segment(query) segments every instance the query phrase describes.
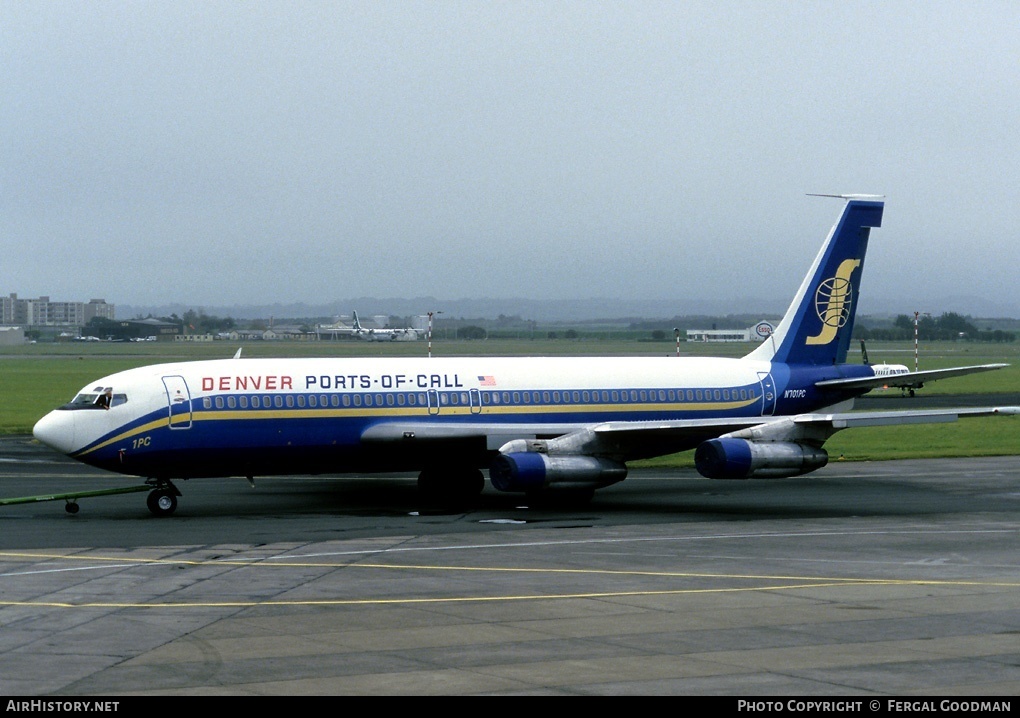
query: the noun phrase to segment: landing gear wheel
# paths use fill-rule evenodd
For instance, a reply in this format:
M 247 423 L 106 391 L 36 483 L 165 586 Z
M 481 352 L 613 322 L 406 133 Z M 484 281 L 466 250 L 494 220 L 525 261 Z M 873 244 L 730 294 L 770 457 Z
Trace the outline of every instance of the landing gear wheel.
M 164 517 L 173 514 L 177 507 L 177 499 L 175 495 L 172 491 L 164 489 L 157 489 L 150 492 L 147 497 L 147 505 L 151 513 L 158 517 Z
M 595 490 L 588 488 L 580 489 L 562 489 L 529 491 L 524 494 L 528 504 L 535 508 L 542 509 L 559 509 L 563 510 L 578 509 L 588 505 L 594 497 Z
M 456 493 L 470 499 L 477 497 L 484 490 L 485 480 L 481 471 L 476 469 L 465 469 L 462 473 L 458 473 L 455 479 Z
M 77 503 L 72 501 L 68 501 L 65 505 L 65 511 L 68 513 L 73 515 L 78 513 L 80 507 Z
M 420 473 L 417 481 L 418 491 L 423 498 L 430 499 L 437 497 L 441 494 L 443 487 L 441 475 L 438 472 L 430 470 L 425 470 Z
M 484 488 L 485 480 L 481 471 L 474 468 L 452 468 L 444 470 L 430 469 L 422 471 L 418 479 L 419 494 L 425 502 L 442 505 L 447 508 L 466 508 L 471 505 Z

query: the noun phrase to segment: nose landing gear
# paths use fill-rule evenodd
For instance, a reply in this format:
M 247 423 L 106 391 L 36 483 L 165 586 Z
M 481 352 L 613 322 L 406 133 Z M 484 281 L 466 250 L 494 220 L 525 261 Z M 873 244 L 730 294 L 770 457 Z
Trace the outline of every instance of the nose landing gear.
M 177 497 L 182 494 L 171 481 L 166 479 L 148 479 L 146 484 L 154 487 L 147 497 L 146 501 L 148 509 L 155 517 L 166 517 L 172 515 L 177 507 Z

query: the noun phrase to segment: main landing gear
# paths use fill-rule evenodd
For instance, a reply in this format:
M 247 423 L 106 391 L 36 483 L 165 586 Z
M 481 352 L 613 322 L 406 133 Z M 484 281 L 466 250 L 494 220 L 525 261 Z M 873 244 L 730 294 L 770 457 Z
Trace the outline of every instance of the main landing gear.
M 481 470 L 471 467 L 448 467 L 446 468 L 432 468 L 423 470 L 418 477 L 418 493 L 425 502 L 442 505 L 449 508 L 470 506 L 484 489 L 485 480 Z
M 177 507 L 177 497 L 183 495 L 169 479 L 147 479 L 146 484 L 154 487 L 149 493 L 146 500 L 148 508 L 155 517 L 166 517 L 172 515 Z

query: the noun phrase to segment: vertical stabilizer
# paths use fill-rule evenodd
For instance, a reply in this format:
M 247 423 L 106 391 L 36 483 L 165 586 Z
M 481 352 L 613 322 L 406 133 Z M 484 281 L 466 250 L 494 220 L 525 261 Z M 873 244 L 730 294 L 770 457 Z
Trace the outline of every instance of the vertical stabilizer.
M 871 227 L 880 227 L 885 202 L 855 195 L 841 195 L 846 204 L 841 215 L 831 230 L 781 322 L 771 337 L 745 357 L 755 360 L 819 365 L 845 363 L 852 333 L 866 251 Z

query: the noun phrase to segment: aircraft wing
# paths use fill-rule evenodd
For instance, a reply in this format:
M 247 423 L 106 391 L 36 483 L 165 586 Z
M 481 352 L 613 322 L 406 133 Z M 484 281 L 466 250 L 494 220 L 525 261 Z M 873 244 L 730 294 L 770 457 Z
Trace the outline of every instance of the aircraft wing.
M 815 387 L 823 388 L 871 389 L 888 387 L 909 388 L 921 388 L 924 383 L 946 378 L 987 371 L 1003 368 L 1010 364 L 998 363 L 943 369 L 912 372 L 882 376 L 859 378 L 833 379 L 816 382 Z
M 610 456 L 627 461 L 687 450 L 710 438 L 729 437 L 760 441 L 807 441 L 820 445 L 839 430 L 855 427 L 929 423 L 951 423 L 961 418 L 1000 415 L 1020 415 L 1020 406 L 919 410 L 815 413 L 792 416 L 648 421 L 618 421 L 589 424 L 524 424 L 447 422 L 443 423 L 415 422 L 380 423 L 366 430 L 361 439 L 369 444 L 410 441 L 439 442 L 484 438 L 488 449 L 507 453 L 518 451 L 535 451 L 548 454 L 593 455 Z
M 376 423 L 361 434 L 361 441 L 369 443 L 382 443 L 407 440 L 438 441 L 487 437 L 515 437 L 559 436 L 578 429 L 578 424 L 532 424 L 447 422 L 433 421 L 422 422 L 408 421 Z
M 502 450 L 511 442 L 537 440 L 555 447 L 552 451 L 588 454 L 613 455 L 625 461 L 691 449 L 699 442 L 725 433 L 759 425 L 773 419 L 758 417 L 659 421 L 626 421 L 595 423 L 541 423 L 529 424 L 494 422 L 407 422 L 379 423 L 365 430 L 361 435 L 362 442 L 379 444 L 412 441 L 440 443 L 474 439 L 485 440 L 488 450 Z

